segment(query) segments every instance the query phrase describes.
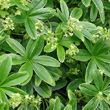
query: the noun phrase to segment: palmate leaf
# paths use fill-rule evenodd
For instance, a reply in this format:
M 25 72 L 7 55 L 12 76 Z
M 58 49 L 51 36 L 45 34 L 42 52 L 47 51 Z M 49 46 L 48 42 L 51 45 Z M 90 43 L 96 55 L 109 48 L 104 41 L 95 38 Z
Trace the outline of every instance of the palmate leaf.
M 35 57 L 37 56 L 33 57 L 33 62 L 36 62 L 45 66 L 59 67 L 60 65 L 60 63 L 55 59 L 49 56 L 43 55 L 39 56 Z
M 51 90 L 49 86 L 43 82 L 37 87 L 38 86 L 34 85 L 34 88 L 41 96 L 45 98 L 49 98 L 51 95 Z
M 83 110 L 89 110 L 87 109 L 91 110 L 95 110 L 97 107 L 99 103 L 99 100 L 98 102 L 97 97 L 95 97 L 91 99 L 86 105 L 87 106 L 84 106 Z
M 79 87 L 81 91 L 88 95 L 94 96 L 98 94 L 98 90 L 94 85 L 83 83 L 82 85 L 81 83 Z
M 17 41 L 11 38 L 9 38 L 6 40 L 10 47 L 16 51 L 16 52 L 25 57 L 26 55 L 25 54 L 25 50 L 23 46 Z
M 9 73 L 11 69 L 12 62 L 11 57 L 8 56 L 4 57 L 4 58 L 1 63 L 0 66 L 0 85 L 4 82 Z
M 20 84 L 29 78 L 29 76 L 28 72 L 20 72 L 18 73 L 10 75 L 7 79 L 6 77 L 6 80 L 0 85 L 3 87 L 12 86 Z
M 51 85 L 55 85 L 55 83 L 48 71 L 42 66 L 41 65 L 34 62 L 33 61 L 32 66 L 35 72 L 42 80 Z
M 90 6 L 91 0 L 82 0 L 82 2 L 86 7 Z

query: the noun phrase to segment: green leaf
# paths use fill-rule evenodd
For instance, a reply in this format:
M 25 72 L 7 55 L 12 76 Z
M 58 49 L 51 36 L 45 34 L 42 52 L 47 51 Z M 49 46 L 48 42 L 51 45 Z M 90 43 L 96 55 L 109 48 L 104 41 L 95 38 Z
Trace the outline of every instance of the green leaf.
M 42 80 L 37 76 L 39 75 L 35 75 L 35 85 L 38 86 L 40 85 Z
M 102 40 L 104 39 L 99 39 L 95 44 L 93 49 L 93 53 L 94 55 L 98 55 L 98 54 L 102 48 L 105 44 L 106 43 Z
M 88 31 L 84 29 L 81 29 L 81 32 L 87 39 L 92 40 L 93 40 L 93 36 L 92 38 L 93 35 Z
M 2 92 L 4 91 L 0 90 L 0 99 L 4 102 L 6 103 L 5 110 L 9 110 L 9 106 L 8 101 L 6 95 Z M 1 108 L 1 110 L 2 110 L 2 109 Z M 4 110 L 4 109 L 3 108 L 3 110 Z
M 20 8 L 27 11 L 30 9 L 25 5 L 24 6 L 20 0 L 15 0 L 15 4 Z
M 28 59 L 32 59 L 34 56 L 38 56 L 41 52 L 43 48 L 44 44 L 44 37 L 42 35 L 38 37 L 37 40 L 34 40 L 30 39 L 27 45 L 26 50 L 26 54 Z
M 72 56 L 72 58 L 73 58 L 80 61 L 87 61 L 91 59 L 92 57 L 92 56 L 88 51 L 83 49 L 79 49 L 79 52 L 75 54 L 77 55 Z
M 66 110 L 72 110 L 72 106 L 69 104 L 63 109 Z
M 52 43 L 50 43 L 50 44 L 45 46 L 44 49 L 45 52 L 51 52 L 55 50 L 56 49 L 56 45 L 53 49 L 52 47 Z
M 96 17 L 97 19 L 98 11 L 95 5 L 93 3 L 91 4 L 90 15 L 90 19 L 92 22 L 95 21 Z
M 32 65 L 33 68 L 36 74 L 44 81 L 49 84 L 54 85 L 55 85 L 55 82 L 54 81 L 46 69 L 42 66 L 38 64 L 33 62 Z M 44 74 L 45 74 L 45 75 L 44 76 Z
M 62 73 L 61 72 L 58 68 L 53 68 L 55 67 L 51 68 L 53 67 L 49 68 L 51 67 L 45 67 L 50 74 L 51 74 L 55 81 L 56 81 L 60 78 L 58 77 L 61 77 Z
M 102 91 L 103 87 L 103 78 L 100 72 L 98 71 L 100 70 L 95 70 L 93 74 L 94 81 L 95 85 L 96 86 L 98 90 Z
M 101 61 L 97 59 L 96 62 L 101 71 L 103 71 L 105 75 L 109 76 L 110 78 L 110 68 L 108 64 Z
M 38 87 L 34 85 L 35 92 L 36 90 L 38 93 L 39 94 L 43 97 L 45 98 L 49 98 L 51 95 L 51 90 L 48 85 L 43 82 L 38 86 Z
M 103 93 L 106 95 L 109 95 L 110 93 L 110 86 L 109 86 L 104 90 L 103 89 Z
M 34 19 L 28 18 L 25 20 L 25 27 L 28 34 L 32 39 L 37 39 L 37 31 L 35 27 L 35 24 L 33 20 Z
M 29 17 L 33 17 L 37 19 L 47 19 L 51 17 L 52 17 L 52 13 L 49 12 L 52 10 L 52 9 L 48 7 L 49 8 L 44 8 L 38 9 L 34 11 L 32 11 L 29 15 Z
M 84 110 L 95 110 L 97 107 L 99 103 L 99 102 L 96 97 L 93 97 L 86 105 L 83 109 Z
M 25 57 L 26 55 L 25 54 L 25 50 L 23 46 L 17 41 L 11 38 L 9 38 L 6 40 L 10 47 L 16 51 L 16 52 Z
M 10 15 L 9 18 L 15 23 L 24 23 L 26 18 L 24 15 L 15 15 L 17 16 L 13 15 Z
M 60 45 L 57 45 L 57 55 L 60 62 L 64 62 L 65 58 L 65 52 L 64 48 Z
M 84 44 L 90 53 L 92 54 L 93 49 L 93 45 L 92 44 L 89 40 L 85 39 Z
M 110 78 L 107 76 L 105 76 L 103 86 L 103 90 L 108 86 L 110 82 Z
M 60 0 L 60 4 L 61 10 L 66 19 L 67 21 L 69 17 L 69 12 L 68 7 L 64 0 Z
M 86 7 L 90 6 L 91 0 L 82 0 L 82 2 Z
M 8 75 L 11 69 L 12 61 L 10 57 L 6 56 L 7 57 L 4 57 L 0 65 L 0 86 L 2 84 Z
M 0 102 L 0 110 L 4 110 L 5 106 L 6 103 L 2 102 L 1 104 Z
M 105 14 L 104 9 L 101 13 L 100 11 L 99 13 L 101 20 L 101 21 L 104 25 L 105 19 Z
M 29 78 L 21 84 L 24 85 L 25 85 L 31 80 L 33 73 L 33 72 L 30 62 L 27 62 L 21 66 L 19 70 L 19 72 L 27 71 L 29 75 Z
M 81 83 L 79 87 L 82 92 L 88 95 L 93 96 L 97 95 L 98 94 L 98 90 L 97 89 L 94 85 L 83 83 L 82 85 Z
M 108 1 L 103 1 L 104 8 L 108 10 L 110 10 L 110 2 Z
M 105 101 L 106 100 L 102 100 L 101 102 L 100 100 L 100 106 L 101 110 L 109 110 L 109 106 L 108 105 Z
M 97 58 L 98 59 L 106 63 L 110 63 L 110 55 L 108 54 L 106 55 L 98 55 Z
M 54 109 L 52 110 L 61 110 L 60 102 L 60 98 L 58 97 L 56 97 L 55 104 L 54 105 Z
M 82 33 L 80 31 L 76 31 L 73 27 L 73 31 L 76 36 L 83 41 L 84 41 L 84 37 Z
M 12 87 L 0 87 L 1 90 L 11 97 L 12 95 L 13 94 L 18 93 L 22 95 L 24 95 L 28 94 L 20 89 Z
M 64 87 L 65 85 L 66 87 L 67 81 L 64 79 L 59 79 L 56 83 L 56 85 L 52 87 L 52 91 L 58 90 Z
M 0 44 L 2 44 L 5 40 L 6 42 L 6 39 L 10 38 L 8 37 L 10 36 L 4 33 L 2 34 L 0 33 L 1 38 L 0 39 Z
M 81 79 L 76 79 L 72 81 L 68 84 L 67 89 L 68 90 L 74 91 L 74 90 L 78 88 L 79 84 L 81 84 Z
M 32 2 L 33 8 L 31 9 L 32 11 L 35 10 L 39 9 L 44 7 L 47 1 L 48 0 L 39 0 L 35 1 L 37 0 L 32 0 Z
M 80 8 L 75 7 L 72 11 L 70 15 L 70 16 L 75 18 L 78 19 L 82 16 L 82 9 Z
M 92 82 L 93 78 L 93 74 L 95 69 L 96 69 L 96 64 L 94 63 L 96 63 L 95 59 L 91 59 L 91 60 L 88 64 L 86 71 L 85 80 L 85 82 L 89 83 Z
M 103 4 L 102 0 L 97 0 L 99 1 L 95 0 L 92 0 L 95 5 L 99 11 L 99 12 L 103 12 L 103 7 L 104 9 Z
M 2 84 L 1 86 L 4 87 L 8 86 L 12 86 L 20 84 L 25 81 L 25 80 L 29 78 L 29 76 L 28 72 L 18 72 L 20 73 L 13 74 L 8 77 Z
M 12 65 L 16 65 L 21 64 L 27 61 L 26 60 L 24 57 L 23 57 L 19 55 L 15 54 L 11 54 L 13 53 L 9 54 L 10 57 L 11 55 L 12 61 Z
M 49 56 L 43 55 L 41 56 L 39 56 L 35 57 L 37 56 L 33 57 L 33 61 L 43 65 L 46 66 L 59 67 L 60 65 L 60 63 L 55 59 Z

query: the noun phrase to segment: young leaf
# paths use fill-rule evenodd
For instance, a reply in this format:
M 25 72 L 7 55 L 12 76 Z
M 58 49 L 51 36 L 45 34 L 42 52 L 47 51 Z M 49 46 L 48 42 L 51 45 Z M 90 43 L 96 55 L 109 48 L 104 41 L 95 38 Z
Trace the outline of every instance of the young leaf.
M 65 52 L 64 48 L 60 45 L 57 45 L 57 55 L 60 62 L 64 62 L 65 58 Z
M 79 87 L 82 92 L 88 95 L 93 96 L 97 95 L 98 94 L 98 90 L 97 89 L 94 85 L 83 83 L 82 85 L 81 83 Z
M 25 50 L 23 46 L 17 41 L 11 38 L 9 38 L 6 40 L 10 47 L 16 51 L 16 52 L 25 57 L 26 55 L 25 54 Z
M 36 74 L 44 81 L 49 84 L 54 85 L 55 85 L 55 82 L 54 81 L 46 69 L 42 66 L 38 64 L 33 62 L 32 65 L 33 68 Z M 45 75 L 44 76 L 44 74 L 45 74 Z
M 95 97 L 91 99 L 86 105 L 83 109 L 84 110 L 95 110 L 97 107 L 99 103 L 99 100 L 98 102 L 97 97 Z
M 68 7 L 64 0 L 60 0 L 60 5 L 62 12 L 66 19 L 67 21 L 69 17 L 69 12 Z
M 75 18 L 78 19 L 82 16 L 82 9 L 81 8 L 77 8 L 77 7 L 73 9 L 70 15 L 70 16 Z
M 2 84 L 8 75 L 11 69 L 12 61 L 10 57 L 4 57 L 4 58 L 1 63 L 0 66 L 0 86 Z
M 60 63 L 55 59 L 49 56 L 43 55 L 41 56 L 33 57 L 33 61 L 34 61 L 45 66 L 59 67 L 60 65 Z
M 34 88 L 38 93 L 39 94 L 43 97 L 45 98 L 49 98 L 51 95 L 51 91 L 48 85 L 43 82 L 38 86 L 38 87 L 34 85 Z
M 86 7 L 90 6 L 91 0 L 82 0 L 82 2 Z
M 8 86 L 12 86 L 20 84 L 25 81 L 25 80 L 29 78 L 29 76 L 28 72 L 18 72 L 20 73 L 13 74 L 8 77 L 2 84 L 1 86 L 4 87 Z

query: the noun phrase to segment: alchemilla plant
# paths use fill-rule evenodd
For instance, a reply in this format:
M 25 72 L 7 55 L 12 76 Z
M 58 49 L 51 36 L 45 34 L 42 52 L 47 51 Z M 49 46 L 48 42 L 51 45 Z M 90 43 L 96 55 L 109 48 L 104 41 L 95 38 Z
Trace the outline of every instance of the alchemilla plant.
M 0 110 L 110 110 L 110 0 L 0 0 Z

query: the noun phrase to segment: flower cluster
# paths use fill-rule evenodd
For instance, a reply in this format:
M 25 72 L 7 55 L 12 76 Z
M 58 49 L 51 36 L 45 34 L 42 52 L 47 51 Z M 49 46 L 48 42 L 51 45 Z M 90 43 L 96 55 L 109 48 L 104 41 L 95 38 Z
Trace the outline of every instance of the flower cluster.
M 38 31 L 43 32 L 44 28 L 44 27 L 43 23 L 39 20 L 38 20 L 35 25 L 36 30 L 40 30 Z
M 79 49 L 73 44 L 71 44 L 69 49 L 67 51 L 66 49 L 66 54 L 71 56 L 74 55 L 79 52 Z
M 103 100 L 103 94 L 104 93 L 100 92 L 97 94 L 97 97 L 98 101 L 99 101 Z
M 24 6 L 26 6 L 28 3 L 29 2 L 32 0 L 20 0 L 21 4 Z
M 68 73 L 73 73 L 71 74 L 78 75 L 79 73 L 79 69 L 77 68 L 70 68 Z
M 39 105 L 41 104 L 41 100 L 40 96 L 37 96 L 36 98 L 32 95 L 28 96 L 30 95 L 25 95 L 24 97 L 22 96 L 18 93 L 15 94 L 14 93 L 9 101 L 10 108 L 11 106 L 13 109 L 19 106 L 20 105 L 24 105 L 31 106 L 29 105 L 36 107 L 38 110 L 37 105 Z
M 10 6 L 9 1 L 11 0 L 0 0 L 1 9 L 5 9 L 3 8 L 8 9 Z
M 48 30 L 48 32 L 46 36 L 45 35 L 45 39 L 47 43 L 47 45 L 51 45 L 51 49 L 56 48 L 57 44 L 58 38 L 56 38 L 54 37 L 54 33 L 50 30 Z
M 97 29 L 98 27 L 99 31 L 97 34 L 93 35 L 93 40 L 94 38 L 93 42 L 94 44 L 97 40 L 98 41 L 99 38 L 103 38 L 103 40 L 106 40 L 109 45 L 110 41 L 110 29 L 105 28 L 98 26 Z
M 13 109 L 17 107 L 21 104 L 22 100 L 22 98 L 20 94 L 18 93 L 14 94 L 12 94 L 12 96 L 9 102 L 9 104 Z
M 71 36 L 72 36 L 74 32 L 73 31 L 74 28 L 76 31 L 81 31 L 82 27 L 82 25 L 79 25 L 79 20 L 70 16 L 70 17 L 67 23 L 64 27 L 63 30 L 65 34 L 66 37 Z
M 108 101 L 110 105 L 110 94 L 108 94 L 108 96 L 106 97 L 107 103 Z
M 9 29 L 14 30 L 14 24 L 12 20 L 8 17 L 4 20 L 2 20 L 2 24 L 4 28 L 4 30 L 8 30 Z
M 17 11 L 16 10 L 15 15 L 21 15 L 22 11 L 19 7 L 16 7 Z

